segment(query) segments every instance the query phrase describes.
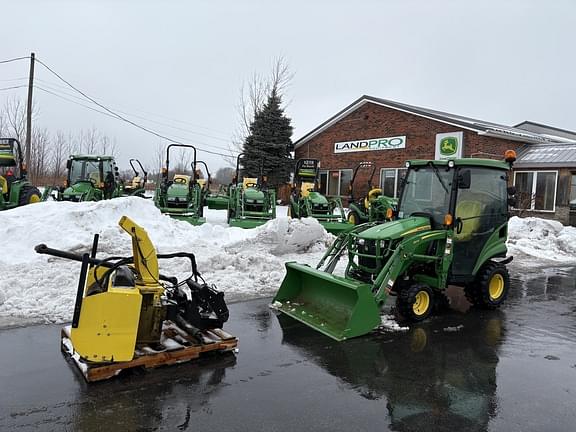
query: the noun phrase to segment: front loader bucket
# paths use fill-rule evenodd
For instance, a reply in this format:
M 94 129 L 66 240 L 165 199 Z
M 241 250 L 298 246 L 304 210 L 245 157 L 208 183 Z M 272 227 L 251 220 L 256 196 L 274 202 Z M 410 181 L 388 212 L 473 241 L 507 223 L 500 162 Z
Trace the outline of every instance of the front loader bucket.
M 237 227 L 245 229 L 251 229 L 263 225 L 271 219 L 259 219 L 243 218 L 245 219 L 237 218 L 239 219 L 234 218 L 229 220 L 229 226 L 233 227 Z
M 209 209 L 220 210 L 227 210 L 229 201 L 227 197 L 209 197 L 206 199 L 206 203 Z
M 289 261 L 286 265 L 287 273 L 272 303 L 282 312 L 324 334 L 338 341 L 367 334 L 380 324 L 380 309 L 375 301 L 369 284 L 347 279 L 314 269 L 308 266 Z

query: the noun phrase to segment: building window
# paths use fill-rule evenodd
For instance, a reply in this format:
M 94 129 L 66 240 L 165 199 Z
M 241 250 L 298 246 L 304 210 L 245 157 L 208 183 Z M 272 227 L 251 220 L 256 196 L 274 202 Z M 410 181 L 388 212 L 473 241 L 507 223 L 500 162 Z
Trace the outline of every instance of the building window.
M 383 195 L 396 198 L 399 196 L 401 190 L 402 182 L 405 176 L 406 172 L 406 168 L 382 168 L 380 171 L 380 187 L 382 190 Z
M 558 171 L 517 171 L 514 175 L 514 184 L 517 190 L 517 209 L 545 211 L 555 211 L 556 189 Z
M 349 169 L 344 169 L 340 170 L 320 171 L 320 187 L 319 189 L 322 194 L 329 196 L 341 196 L 348 193 L 348 186 L 352 177 L 353 170 Z

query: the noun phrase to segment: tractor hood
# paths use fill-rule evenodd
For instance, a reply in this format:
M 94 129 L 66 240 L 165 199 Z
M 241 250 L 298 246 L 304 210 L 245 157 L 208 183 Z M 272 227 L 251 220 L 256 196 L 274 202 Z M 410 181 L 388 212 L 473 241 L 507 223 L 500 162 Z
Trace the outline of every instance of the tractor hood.
M 263 201 L 265 196 L 263 192 L 254 188 L 246 188 L 244 192 L 244 196 L 246 200 L 256 200 Z
M 328 201 L 326 197 L 320 193 L 318 192 L 309 192 L 308 198 L 309 198 L 311 202 L 315 205 L 327 205 Z
M 168 187 L 167 192 L 167 197 L 168 199 L 177 197 L 180 198 L 186 198 L 188 195 L 189 189 L 188 185 L 180 184 L 173 184 Z
M 80 196 L 84 195 L 91 190 L 95 186 L 89 181 L 79 181 L 64 190 L 63 194 L 65 197 Z
M 425 217 L 408 217 L 410 218 L 400 219 L 375 226 L 359 233 L 357 237 L 369 240 L 377 240 L 390 239 L 392 240 L 402 238 L 407 235 L 431 229 L 430 220 Z

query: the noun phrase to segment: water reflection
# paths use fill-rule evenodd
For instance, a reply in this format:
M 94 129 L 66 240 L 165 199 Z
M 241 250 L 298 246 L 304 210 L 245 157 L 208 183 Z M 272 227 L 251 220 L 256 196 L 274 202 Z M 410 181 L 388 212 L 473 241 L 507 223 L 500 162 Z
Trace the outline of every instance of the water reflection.
M 113 425 L 115 430 L 134 431 L 156 430 L 162 426 L 173 425 L 170 430 L 193 430 L 193 413 L 207 408 L 211 397 L 219 392 L 226 375 L 226 369 L 236 365 L 236 357 L 230 353 L 185 364 L 161 368 L 155 370 L 135 372 L 109 381 L 87 385 L 79 395 L 80 401 L 75 407 L 73 430 L 86 432 L 107 430 L 106 425 Z
M 383 401 L 389 415 L 391 429 L 399 431 L 444 430 L 456 430 L 479 431 L 486 430 L 491 417 L 495 415 L 497 409 L 496 388 L 496 367 L 498 363 L 498 351 L 504 339 L 503 315 L 499 312 L 469 314 L 437 319 L 423 325 L 414 326 L 407 332 L 377 334 L 340 343 L 334 342 L 282 315 L 278 316 L 283 332 L 283 343 L 293 346 L 366 399 Z

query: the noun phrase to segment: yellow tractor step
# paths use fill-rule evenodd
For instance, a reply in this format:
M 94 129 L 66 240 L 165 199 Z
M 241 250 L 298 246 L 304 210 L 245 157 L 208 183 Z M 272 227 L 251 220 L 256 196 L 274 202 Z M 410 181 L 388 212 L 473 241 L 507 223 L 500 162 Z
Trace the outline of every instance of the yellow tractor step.
M 100 381 L 108 379 L 118 375 L 124 370 L 139 368 L 147 369 L 187 362 L 198 358 L 208 352 L 224 353 L 232 351 L 238 346 L 238 339 L 220 329 L 211 329 L 202 332 L 200 338 L 193 337 L 170 321 L 165 321 L 163 325 L 161 342 L 163 346 L 162 351 L 149 346 L 138 347 L 135 351 L 133 360 L 124 362 L 94 363 L 82 359 L 74 349 L 70 336 L 71 326 L 63 327 L 61 331 L 61 350 L 72 362 L 88 382 Z

